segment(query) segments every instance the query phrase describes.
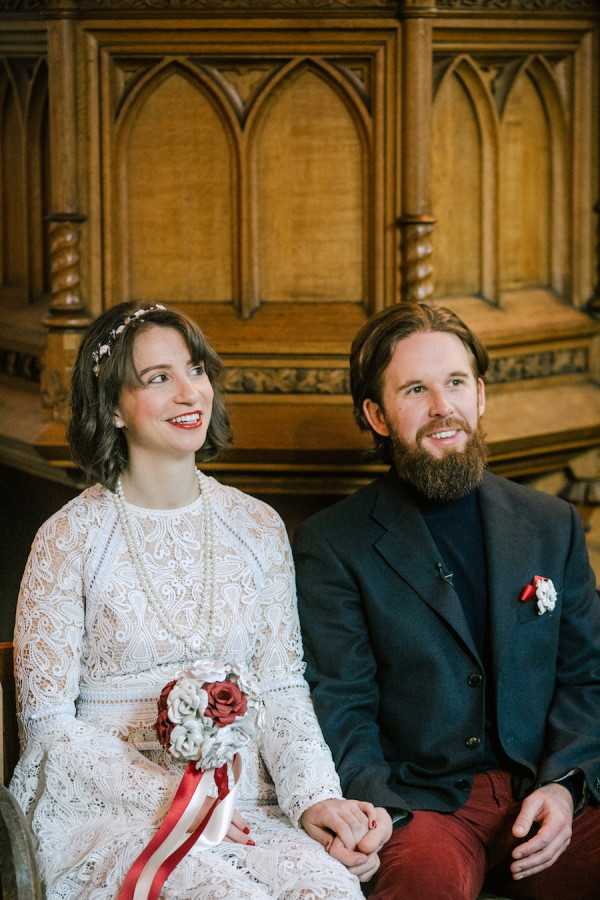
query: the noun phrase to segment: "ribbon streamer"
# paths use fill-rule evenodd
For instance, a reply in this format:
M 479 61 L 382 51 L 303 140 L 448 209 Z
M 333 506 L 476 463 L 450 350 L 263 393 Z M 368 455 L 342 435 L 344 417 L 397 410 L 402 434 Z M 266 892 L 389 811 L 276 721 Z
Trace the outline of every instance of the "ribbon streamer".
M 162 886 L 167 878 L 191 848 L 197 842 L 206 847 L 215 846 L 223 840 L 232 818 L 240 775 L 241 763 L 237 755 L 233 763 L 235 785 L 230 790 L 226 763 L 214 770 L 214 781 L 218 792 L 200 822 L 196 823 L 211 786 L 210 773 L 196 769 L 193 762 L 188 763 L 169 810 L 159 829 L 132 865 L 117 896 L 117 900 L 158 900 Z

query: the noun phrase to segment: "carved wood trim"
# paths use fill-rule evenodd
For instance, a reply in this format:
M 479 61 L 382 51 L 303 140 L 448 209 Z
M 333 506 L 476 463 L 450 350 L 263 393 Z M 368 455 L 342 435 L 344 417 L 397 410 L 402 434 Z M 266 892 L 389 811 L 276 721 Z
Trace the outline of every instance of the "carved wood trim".
M 471 12 L 483 12 L 487 13 L 496 11 L 519 12 L 533 12 L 542 11 L 551 12 L 586 13 L 597 9 L 596 0 L 437 0 L 437 9 L 464 10 Z
M 226 393 L 236 395 L 244 394 L 255 395 L 265 394 L 342 396 L 350 393 L 349 371 L 346 367 L 332 368 L 286 366 L 278 367 L 226 366 L 223 384 Z M 492 357 L 486 380 L 488 384 L 505 384 L 534 379 L 559 377 L 567 375 L 581 375 L 589 372 L 589 349 L 585 346 L 548 349 L 520 354 L 516 353 Z
M 40 382 L 41 365 L 39 357 L 34 354 L 6 348 L 0 347 L 0 373 L 9 377 L 21 378 L 25 380 L 36 384 Z
M 51 12 L 55 14 L 62 12 L 75 13 L 123 11 L 157 13 L 174 13 L 187 14 L 197 12 L 219 13 L 229 15 L 237 11 L 258 14 L 273 12 L 288 12 L 293 13 L 305 11 L 324 12 L 350 12 L 370 14 L 374 12 L 388 12 L 392 14 L 396 12 L 398 4 L 395 0 L 258 0 L 187 0 L 0 0 L 0 10 L 9 13 Z

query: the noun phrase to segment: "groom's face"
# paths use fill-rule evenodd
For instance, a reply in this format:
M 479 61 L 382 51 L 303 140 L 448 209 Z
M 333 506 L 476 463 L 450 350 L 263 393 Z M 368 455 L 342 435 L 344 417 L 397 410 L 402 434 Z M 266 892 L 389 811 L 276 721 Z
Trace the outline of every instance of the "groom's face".
M 474 374 L 474 362 L 463 342 L 454 334 L 442 332 L 419 332 L 401 340 L 397 344 L 383 376 L 380 404 L 367 398 L 363 408 L 370 425 L 377 433 L 410 450 L 420 450 L 435 460 L 441 460 L 451 454 L 462 454 L 477 431 L 479 420 L 485 409 L 485 390 L 483 381 Z

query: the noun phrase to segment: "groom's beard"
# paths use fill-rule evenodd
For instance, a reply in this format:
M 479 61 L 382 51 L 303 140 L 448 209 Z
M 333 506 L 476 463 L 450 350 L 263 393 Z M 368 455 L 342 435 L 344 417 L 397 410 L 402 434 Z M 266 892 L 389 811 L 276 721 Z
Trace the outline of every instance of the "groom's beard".
M 399 477 L 409 482 L 424 496 L 433 501 L 446 502 L 460 498 L 474 490 L 482 482 L 487 456 L 484 433 L 478 420 L 475 432 L 462 420 L 450 418 L 436 424 L 436 430 L 458 427 L 467 433 L 468 439 L 463 451 L 450 451 L 440 458 L 434 457 L 421 446 L 423 436 L 432 429 L 430 425 L 416 433 L 416 447 L 408 446 L 392 430 L 391 437 L 394 466 Z

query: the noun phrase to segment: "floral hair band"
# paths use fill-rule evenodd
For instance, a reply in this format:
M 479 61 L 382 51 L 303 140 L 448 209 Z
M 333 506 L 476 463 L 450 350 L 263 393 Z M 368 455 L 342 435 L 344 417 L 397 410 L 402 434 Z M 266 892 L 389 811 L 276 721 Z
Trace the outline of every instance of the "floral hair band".
M 128 327 L 132 323 L 137 323 L 143 320 L 144 316 L 149 313 L 156 311 L 165 311 L 167 308 L 160 304 L 140 308 L 133 313 L 125 317 L 122 322 L 110 331 L 105 339 L 98 344 L 92 355 L 94 374 L 99 377 L 101 363 L 105 357 L 110 357 L 113 348 L 117 339 Z

